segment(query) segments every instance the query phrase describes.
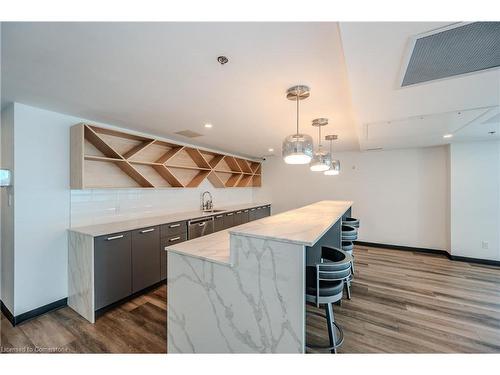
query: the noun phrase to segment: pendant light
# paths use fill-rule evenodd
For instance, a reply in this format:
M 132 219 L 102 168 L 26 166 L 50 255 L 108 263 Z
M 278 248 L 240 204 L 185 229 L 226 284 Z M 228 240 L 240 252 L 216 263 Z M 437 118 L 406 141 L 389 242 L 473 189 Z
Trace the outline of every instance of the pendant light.
M 329 175 L 331 176 L 335 175 L 339 175 L 340 171 L 340 164 L 339 160 L 333 159 L 333 141 L 338 139 L 338 135 L 327 135 L 324 139 L 330 141 L 330 148 L 331 164 L 329 169 L 324 172 L 325 175 Z
M 309 86 L 298 85 L 287 90 L 287 99 L 296 101 L 296 134 L 289 135 L 284 139 L 282 147 L 282 156 L 286 164 L 308 164 L 311 160 L 313 156 L 313 142 L 312 137 L 306 134 L 299 134 L 299 101 L 308 98 L 310 94 Z
M 331 162 L 331 158 L 330 154 L 322 149 L 321 138 L 321 127 L 328 125 L 328 119 L 324 118 L 313 119 L 312 126 L 313 126 L 318 128 L 319 138 L 318 148 L 313 157 L 310 163 L 310 167 L 311 171 L 317 171 L 322 172 L 328 170 L 330 167 Z

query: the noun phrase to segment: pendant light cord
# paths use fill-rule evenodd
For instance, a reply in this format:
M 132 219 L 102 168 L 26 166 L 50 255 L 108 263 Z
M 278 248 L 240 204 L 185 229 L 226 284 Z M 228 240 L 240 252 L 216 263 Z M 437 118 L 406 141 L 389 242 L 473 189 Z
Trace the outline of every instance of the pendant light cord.
M 318 148 L 320 149 L 322 148 L 321 139 L 321 127 L 323 126 L 318 126 L 319 130 L 319 143 Z
M 299 96 L 297 91 L 296 100 L 296 107 L 297 117 L 296 115 L 297 121 L 296 125 L 297 131 L 297 136 L 299 133 Z

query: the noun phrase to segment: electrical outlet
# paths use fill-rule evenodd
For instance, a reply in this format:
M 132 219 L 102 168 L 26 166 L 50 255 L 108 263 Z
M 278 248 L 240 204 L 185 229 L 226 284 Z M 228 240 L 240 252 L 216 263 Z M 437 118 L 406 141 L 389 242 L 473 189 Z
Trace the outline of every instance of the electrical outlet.
M 482 249 L 488 249 L 489 247 L 489 242 L 487 241 L 482 241 Z

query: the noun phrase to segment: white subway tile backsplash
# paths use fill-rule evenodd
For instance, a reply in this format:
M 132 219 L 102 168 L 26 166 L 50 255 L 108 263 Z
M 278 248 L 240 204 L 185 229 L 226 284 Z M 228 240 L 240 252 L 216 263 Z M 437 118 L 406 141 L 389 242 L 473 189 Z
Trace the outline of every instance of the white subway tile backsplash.
M 253 202 L 253 188 L 240 188 L 214 189 L 208 181 L 204 181 L 197 189 L 178 189 L 174 188 L 154 189 L 103 189 L 71 190 L 71 226 L 74 227 L 111 222 L 126 220 L 146 216 L 155 216 L 163 214 L 195 210 L 199 209 L 202 192 L 207 190 L 212 193 L 215 206 L 223 206 Z

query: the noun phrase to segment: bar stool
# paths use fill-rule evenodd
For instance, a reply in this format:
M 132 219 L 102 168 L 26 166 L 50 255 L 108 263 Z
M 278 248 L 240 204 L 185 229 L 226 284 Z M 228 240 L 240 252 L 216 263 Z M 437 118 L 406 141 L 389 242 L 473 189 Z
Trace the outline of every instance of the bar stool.
M 352 279 L 352 256 L 342 250 L 336 248 L 328 247 L 323 246 L 321 253 L 321 261 L 324 263 L 329 262 L 336 271 L 335 277 L 343 279 L 348 299 L 351 299 L 350 282 Z
M 325 315 L 318 312 L 310 312 L 321 317 L 326 318 L 329 336 L 330 347 L 321 347 L 305 346 L 308 348 L 312 348 L 328 350 L 332 353 L 336 353 L 337 348 L 343 343 L 343 332 L 341 328 L 334 320 L 333 308 L 333 304 L 341 301 L 343 295 L 344 281 L 351 273 L 350 263 L 352 258 L 346 253 L 338 249 L 322 247 L 322 257 L 321 261 L 313 266 L 306 266 L 306 302 L 317 306 L 325 305 Z
M 354 258 L 353 253 L 354 243 L 351 241 L 342 241 L 342 250 L 349 254 L 353 259 L 353 261 L 351 265 L 352 270 L 352 274 L 354 274 Z
M 342 219 L 342 223 L 346 225 L 351 226 L 357 228 L 359 228 L 359 219 L 354 218 L 350 217 L 349 217 Z
M 342 240 L 349 241 L 353 241 L 357 240 L 358 235 L 358 231 L 355 227 L 347 225 L 342 224 L 341 234 Z

